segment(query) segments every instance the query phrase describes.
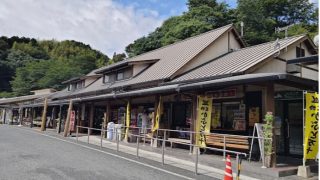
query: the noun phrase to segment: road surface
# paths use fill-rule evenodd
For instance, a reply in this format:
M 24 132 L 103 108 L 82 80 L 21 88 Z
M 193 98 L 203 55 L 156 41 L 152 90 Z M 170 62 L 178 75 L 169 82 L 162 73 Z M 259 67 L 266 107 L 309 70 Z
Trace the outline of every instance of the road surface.
M 6 125 L 0 125 L 0 180 L 28 179 L 41 180 L 65 180 L 69 179 L 80 180 L 93 180 L 108 179 L 112 180 L 123 179 L 155 180 L 185 179 L 206 179 L 209 177 L 203 176 L 195 176 L 192 172 L 169 166 L 162 166 L 157 162 L 143 159 L 139 159 L 129 155 L 118 153 L 114 151 L 93 146 L 81 144 L 77 144 L 72 141 L 56 136 L 50 135 L 26 128 Z

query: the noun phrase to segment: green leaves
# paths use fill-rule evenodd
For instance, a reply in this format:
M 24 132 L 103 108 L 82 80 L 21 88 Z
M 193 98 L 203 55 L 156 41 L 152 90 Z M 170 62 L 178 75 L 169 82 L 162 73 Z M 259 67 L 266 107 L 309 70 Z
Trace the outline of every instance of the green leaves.
M 0 92 L 0 97 L 12 96 L 13 93 L 16 96 L 25 95 L 29 94 L 31 90 L 46 88 L 55 88 L 59 90 L 63 88 L 62 82 L 75 76 L 84 75 L 97 68 L 106 65 L 110 59 L 101 52 L 91 49 L 91 47 L 82 43 L 74 41 L 65 41 L 59 42 L 54 40 L 46 41 L 37 41 L 34 39 L 13 37 L 9 38 L 5 37 L 0 37 Z M 2 91 L 10 91 L 11 89 L 10 84 L 14 93 L 4 92 Z

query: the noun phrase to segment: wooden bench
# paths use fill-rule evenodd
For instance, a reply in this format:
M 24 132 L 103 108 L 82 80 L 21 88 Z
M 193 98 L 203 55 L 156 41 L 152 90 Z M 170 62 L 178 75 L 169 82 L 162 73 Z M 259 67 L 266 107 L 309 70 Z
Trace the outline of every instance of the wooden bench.
M 171 145 L 171 149 L 173 147 L 173 143 L 182 144 L 191 144 L 191 140 L 187 139 L 175 138 L 168 138 L 168 142 L 169 141 Z
M 230 136 L 226 135 L 225 138 L 225 143 L 224 142 L 224 135 L 216 134 L 212 134 L 208 135 L 205 135 L 206 144 L 210 146 L 222 147 L 223 148 L 225 144 L 226 148 L 237 149 L 245 150 L 249 150 L 250 146 L 249 142 L 248 137 L 238 136 Z

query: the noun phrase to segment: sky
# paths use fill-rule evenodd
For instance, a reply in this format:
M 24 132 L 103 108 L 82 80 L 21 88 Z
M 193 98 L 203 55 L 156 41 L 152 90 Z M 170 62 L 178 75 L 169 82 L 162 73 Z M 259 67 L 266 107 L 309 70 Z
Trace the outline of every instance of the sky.
M 104 53 L 111 57 L 114 52 L 120 53 L 124 52 L 125 47 L 136 39 L 146 35 L 151 32 L 157 27 L 159 27 L 164 20 L 171 16 L 180 15 L 187 10 L 186 4 L 187 0 L 0 0 L 0 36 L 22 36 L 39 39 L 74 40 L 89 44 L 91 47 Z M 236 0 L 219 0 L 227 3 L 232 8 L 236 6 Z M 316 2 L 318 0 L 311 0 Z

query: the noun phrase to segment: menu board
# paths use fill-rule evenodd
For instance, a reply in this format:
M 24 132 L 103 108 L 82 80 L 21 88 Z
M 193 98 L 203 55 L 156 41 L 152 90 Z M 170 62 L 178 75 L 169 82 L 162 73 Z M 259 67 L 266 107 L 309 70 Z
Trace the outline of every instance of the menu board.
M 250 127 L 254 126 L 255 123 L 259 123 L 259 115 L 260 117 L 259 111 L 259 107 L 250 107 L 249 110 L 249 126 L 252 126 Z
M 221 127 L 221 122 L 220 118 L 221 114 L 221 108 L 220 104 L 213 104 L 212 109 L 212 116 L 211 114 L 212 119 L 211 124 L 212 128 L 214 128 Z
M 244 130 L 246 129 L 245 116 L 245 109 L 244 107 L 240 107 L 239 110 L 234 110 L 234 115 L 233 128 L 236 130 Z

